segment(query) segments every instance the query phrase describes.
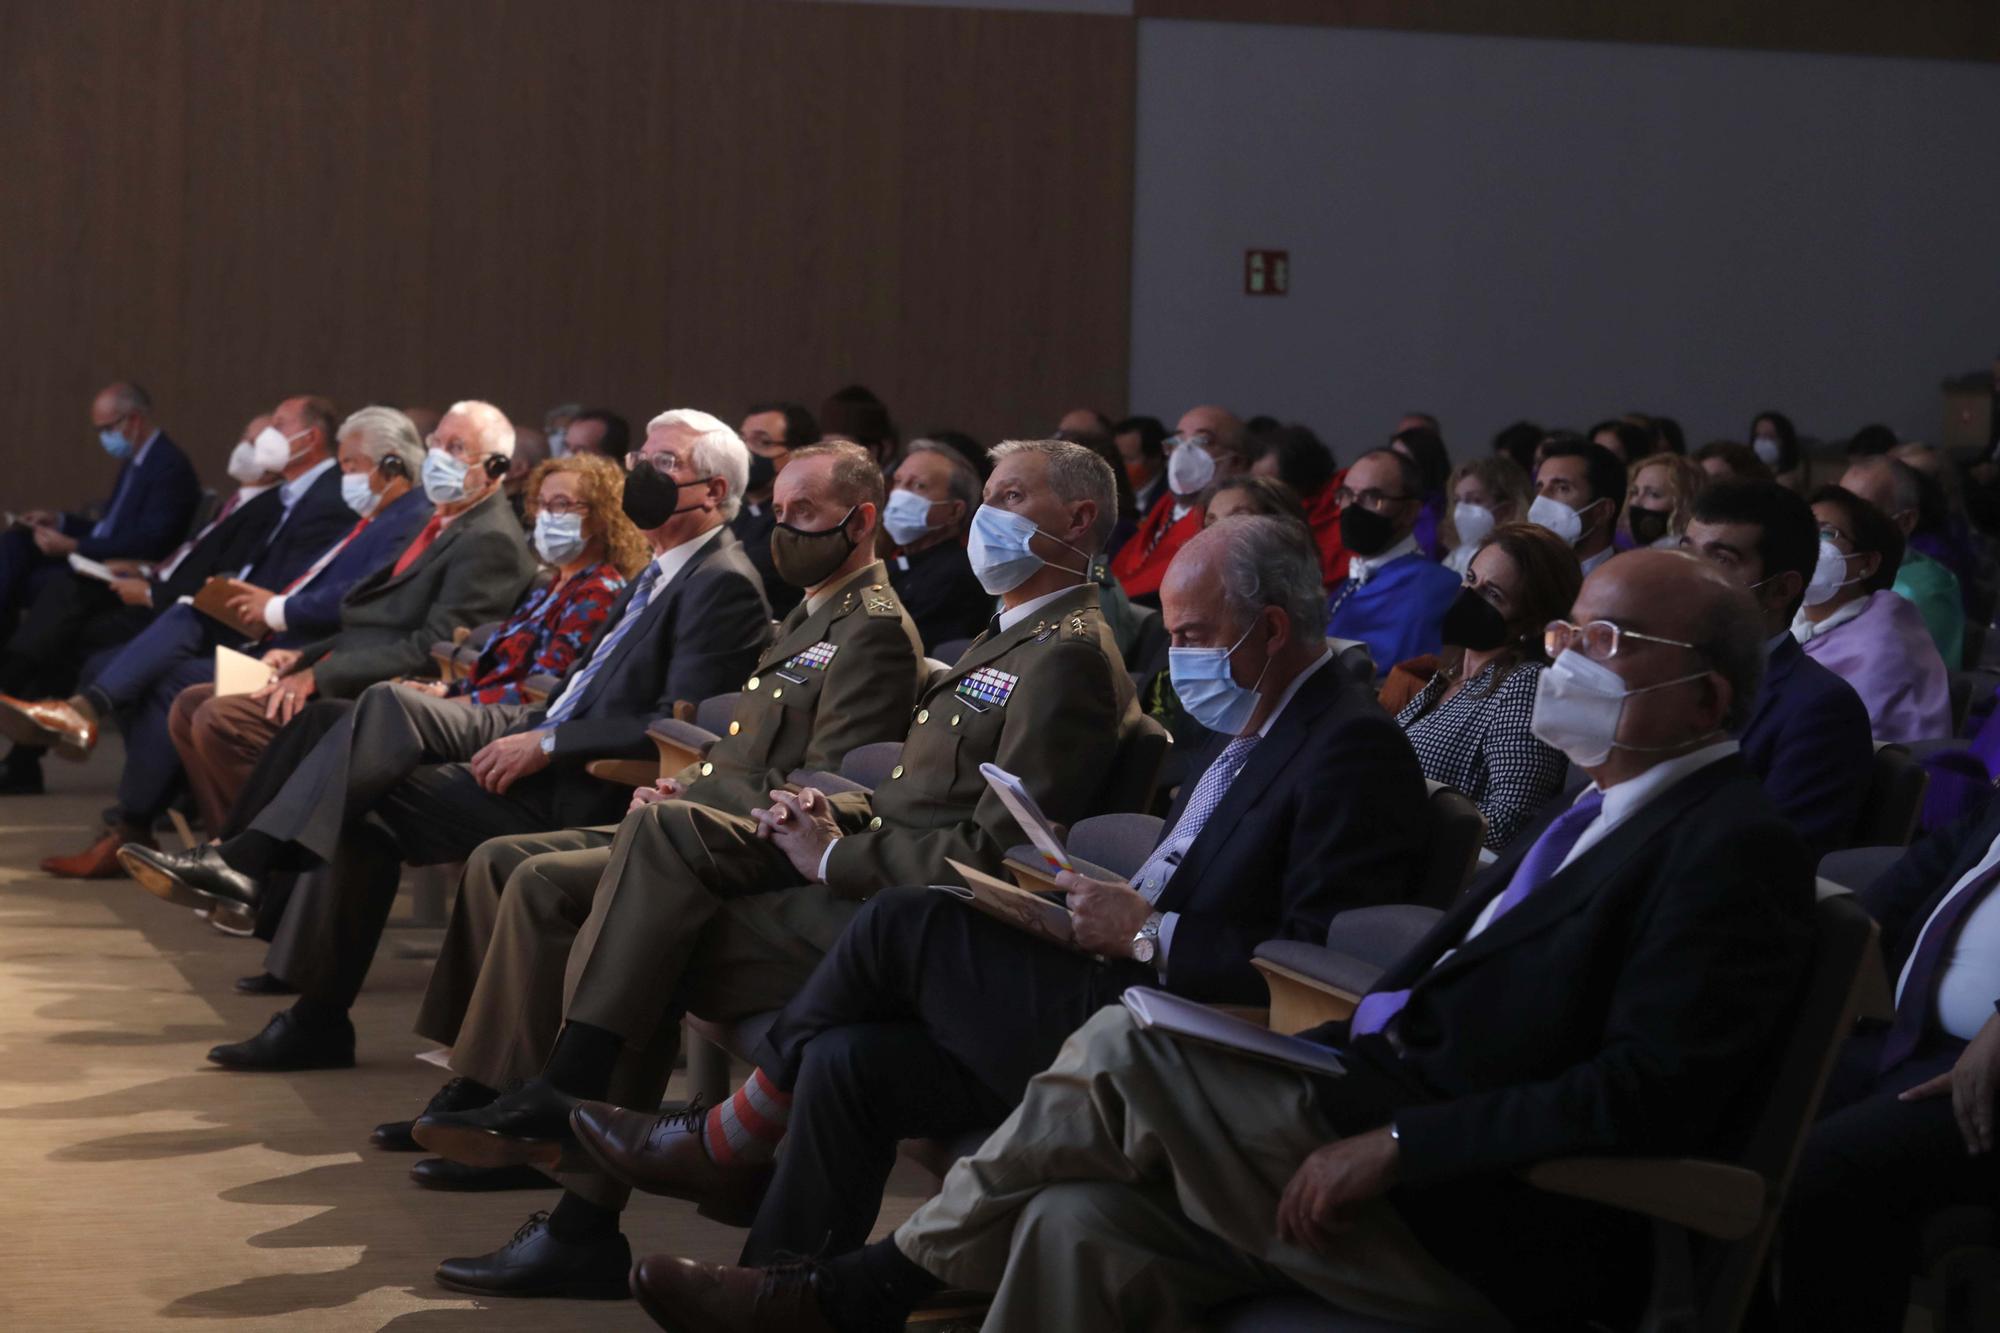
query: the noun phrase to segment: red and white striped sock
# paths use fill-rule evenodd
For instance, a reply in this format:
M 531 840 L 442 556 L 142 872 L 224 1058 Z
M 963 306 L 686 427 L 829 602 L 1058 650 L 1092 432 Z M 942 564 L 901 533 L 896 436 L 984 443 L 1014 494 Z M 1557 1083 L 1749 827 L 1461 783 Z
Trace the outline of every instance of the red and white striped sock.
M 731 1097 L 709 1110 L 704 1127 L 703 1144 L 712 1160 L 725 1165 L 754 1164 L 773 1160 L 777 1145 L 786 1132 L 792 1100 L 791 1094 L 781 1090 L 759 1067 Z

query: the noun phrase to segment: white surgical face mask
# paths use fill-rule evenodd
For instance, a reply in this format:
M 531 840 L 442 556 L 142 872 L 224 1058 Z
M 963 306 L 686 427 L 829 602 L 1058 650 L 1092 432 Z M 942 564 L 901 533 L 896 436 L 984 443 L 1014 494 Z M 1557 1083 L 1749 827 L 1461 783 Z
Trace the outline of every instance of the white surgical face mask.
M 1033 552 L 1029 542 L 1040 530 L 1034 522 L 1022 515 L 990 505 L 983 504 L 975 513 L 968 536 L 967 555 L 973 571 L 986 592 L 997 597 L 1011 591 L 1036 573 L 1047 561 Z M 1069 570 L 1086 577 L 1089 559 L 1085 556 L 1086 568 Z M 1065 547 L 1071 544 L 1050 536 Z
M 910 490 L 898 489 L 889 495 L 883 511 L 883 526 L 898 545 L 907 546 L 920 539 L 931 530 L 929 518 L 932 502 Z
M 341 479 L 341 491 L 343 500 L 353 512 L 364 518 L 375 509 L 380 497 L 371 489 L 369 473 L 343 473 Z
M 1461 545 L 1474 545 L 1484 540 L 1496 526 L 1495 516 L 1490 509 L 1476 504 L 1461 502 L 1454 506 L 1453 519 Z
M 311 432 L 303 431 L 288 437 L 275 427 L 268 425 L 257 434 L 252 443 L 255 460 L 262 474 L 280 472 L 293 461 L 292 441 L 302 438 Z
M 1770 437 L 1758 436 L 1752 440 L 1752 448 L 1758 459 L 1774 470 L 1778 468 L 1781 456 L 1781 450 L 1778 441 Z
M 1256 684 L 1245 688 L 1234 680 L 1230 659 L 1255 628 L 1254 624 L 1231 647 L 1171 647 L 1169 651 L 1170 679 L 1176 694 L 1189 715 L 1210 731 L 1231 736 L 1240 735 L 1255 711 L 1260 697 L 1258 691 L 1269 664 L 1260 672 Z
M 466 498 L 465 479 L 469 468 L 440 449 L 430 449 L 427 454 L 421 470 L 421 479 L 426 495 L 434 505 L 453 504 Z
M 1579 511 L 1562 502 L 1539 494 L 1534 500 L 1528 512 L 1527 520 L 1552 532 L 1568 544 L 1573 545 L 1582 537 L 1584 529 Z
M 1180 443 L 1169 453 L 1167 470 L 1169 487 L 1177 497 L 1188 498 L 1198 494 L 1209 486 L 1216 474 L 1215 462 L 1207 448 L 1191 438 Z
M 1819 606 L 1835 597 L 1841 588 L 1862 581 L 1858 578 L 1846 578 L 1850 557 L 1843 553 L 1831 541 L 1821 538 L 1814 571 L 1804 594 L 1803 606 Z
M 1530 733 L 1561 752 L 1582 769 L 1601 765 L 1615 748 L 1639 749 L 1652 747 L 1617 746 L 1616 737 L 1624 705 L 1629 697 L 1675 686 L 1707 676 L 1708 672 L 1698 672 L 1653 685 L 1628 690 L 1617 672 L 1577 651 L 1564 650 L 1538 680 Z
M 583 529 L 583 517 L 582 513 L 560 514 L 542 511 L 537 516 L 533 532 L 533 542 L 542 559 L 551 565 L 561 565 L 575 556 L 586 544 Z
M 257 463 L 254 445 L 248 440 L 237 442 L 231 452 L 226 467 L 229 476 L 243 485 L 247 485 L 259 479 L 267 471 Z

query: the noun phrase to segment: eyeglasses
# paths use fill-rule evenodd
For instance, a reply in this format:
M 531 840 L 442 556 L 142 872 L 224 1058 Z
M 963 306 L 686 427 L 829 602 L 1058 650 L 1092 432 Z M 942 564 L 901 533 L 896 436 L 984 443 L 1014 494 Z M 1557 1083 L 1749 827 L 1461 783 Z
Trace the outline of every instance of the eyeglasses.
M 662 475 L 670 475 L 682 468 L 682 461 L 678 455 L 670 450 L 650 454 L 632 452 L 625 455 L 625 467 L 628 472 L 636 471 L 642 467 L 650 467 Z
M 434 433 L 425 440 L 427 448 L 443 452 L 458 462 L 470 465 L 481 460 L 485 455 L 476 451 L 475 446 L 463 440 L 445 440 Z
M 544 512 L 560 516 L 575 514 L 587 514 L 591 507 L 587 502 L 572 501 L 564 497 L 559 497 L 548 501 L 538 502 L 537 507 L 538 512 Z
M 1839 542 L 1843 542 L 1852 547 L 1855 543 L 1853 537 L 1848 534 L 1832 523 L 1822 523 L 1819 528 L 1820 537 Z
M 1336 506 L 1343 508 L 1358 503 L 1364 508 L 1378 512 L 1389 505 L 1406 501 L 1413 498 L 1407 495 L 1390 493 L 1372 488 L 1357 492 L 1343 486 L 1335 494 Z
M 1604 662 L 1616 656 L 1627 639 L 1655 643 L 1699 651 L 1699 644 L 1650 635 L 1625 629 L 1616 623 L 1608 620 L 1593 621 L 1580 626 L 1564 620 L 1553 620 L 1544 629 L 1544 646 L 1547 656 L 1552 660 L 1565 650 L 1575 650 L 1594 661 Z

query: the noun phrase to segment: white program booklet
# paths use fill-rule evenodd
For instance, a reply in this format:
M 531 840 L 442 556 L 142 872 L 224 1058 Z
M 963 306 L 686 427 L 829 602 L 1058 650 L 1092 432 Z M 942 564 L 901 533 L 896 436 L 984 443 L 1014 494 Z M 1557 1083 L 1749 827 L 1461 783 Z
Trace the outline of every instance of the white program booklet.
M 1337 1076 L 1346 1071 L 1337 1051 L 1321 1044 L 1278 1033 L 1169 992 L 1145 987 L 1127 989 L 1120 998 L 1142 1027 L 1157 1029 L 1181 1038 L 1319 1074 Z
M 272 669 L 261 659 L 218 645 L 215 650 L 215 696 L 222 697 L 252 693 L 270 683 L 273 678 Z
M 68 563 L 72 570 L 79 574 L 108 583 L 120 577 L 106 565 L 72 552 L 67 558 Z
M 980 772 L 1035 847 L 1054 868 L 1067 871 L 1074 867 L 1055 829 L 1032 796 L 1016 776 L 987 761 L 980 765 Z

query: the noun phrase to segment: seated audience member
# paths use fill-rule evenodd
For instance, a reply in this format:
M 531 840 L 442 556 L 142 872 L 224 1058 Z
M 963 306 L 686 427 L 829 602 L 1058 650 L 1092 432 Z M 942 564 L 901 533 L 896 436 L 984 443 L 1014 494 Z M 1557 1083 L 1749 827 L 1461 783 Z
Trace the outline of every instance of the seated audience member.
M 1888 456 L 1864 456 L 1851 462 L 1842 477 L 1840 486 L 1886 513 L 1906 543 L 1892 589 L 1916 606 L 1948 670 L 1962 666 L 1965 619 L 1962 591 L 1957 577 L 1941 563 L 1916 549 L 1913 540 L 1919 521 L 1923 495 L 1923 477 L 1908 465 Z
M 265 877 L 277 871 L 308 869 L 287 911 L 311 914 L 274 944 L 264 971 L 300 990 L 301 1000 L 250 1040 L 216 1048 L 209 1059 L 239 1070 L 343 1067 L 353 1062 L 354 1033 L 346 1016 L 372 961 L 404 862 L 421 865 L 461 860 L 488 837 L 600 822 L 626 806 L 628 795 L 610 783 L 584 780 L 581 766 L 592 758 L 650 752 L 647 727 L 680 702 L 722 693 L 744 678 L 771 633 L 760 581 L 726 527 L 748 471 L 747 451 L 732 429 L 705 413 L 678 409 L 655 418 L 624 482 L 622 510 L 647 538 L 653 557 L 628 587 L 605 625 L 544 705 L 499 704 L 469 709 L 390 683 L 364 692 L 349 720 L 327 735 L 242 836 L 180 854 L 128 848 L 122 859 L 144 888 L 170 901 L 256 909 Z M 823 539 L 804 558 L 823 559 L 829 544 Z M 440 434 L 458 440 L 449 414 Z
M 2000 898 L 1992 892 L 2000 879 L 2000 806 L 1989 802 L 1982 812 L 1923 838 L 1859 897 L 1879 926 L 1883 957 L 1897 994 L 1892 1023 L 1868 1025 L 1846 1041 L 1794 1174 L 1779 1232 L 1776 1274 L 1781 1328 L 1787 1333 L 1820 1333 L 1831 1329 L 1898 1330 L 1904 1327 L 1912 1277 L 1922 1262 L 1921 1232 L 1932 1214 L 1959 1205 L 1989 1206 L 2000 1193 L 2000 1161 L 1993 1124 L 2000 1109 L 2000 984 Z
M 1117 493 L 1117 519 L 1103 553 L 1107 563 L 1136 531 L 1143 512 L 1137 508 L 1136 494 L 1122 466 L 1122 458 L 1108 430 L 1084 429 L 1062 429 L 1053 438 L 1082 445 L 1098 455 L 1112 469 Z M 1108 565 L 1101 586 L 1116 587 L 1116 581 L 1109 575 Z
M 1421 552 L 1429 559 L 1442 560 L 1447 550 L 1439 537 L 1439 527 L 1447 505 L 1446 488 L 1452 469 L 1449 455 L 1443 440 L 1435 429 L 1420 426 L 1399 430 L 1388 446 L 1416 463 L 1420 471 L 1422 503 L 1413 535 Z
M 941 1192 L 886 1240 L 815 1263 L 742 1270 L 657 1256 L 640 1261 L 633 1284 L 649 1312 L 672 1328 L 889 1330 L 945 1287 L 995 1293 L 986 1331 L 1181 1327 L 1234 1297 L 1300 1288 L 1355 1315 L 1414 1323 L 1496 1322 L 1540 1330 L 1625 1312 L 1647 1283 L 1654 1248 L 1645 1218 L 1533 1190 L 1515 1172 L 1538 1161 L 1578 1154 L 1697 1155 L 1727 1152 L 1751 1087 L 1768 1067 L 1807 974 L 1814 896 L 1812 864 L 1726 739 L 1754 696 L 1761 660 L 1757 619 L 1742 589 L 1685 556 L 1646 550 L 1612 563 L 1586 580 L 1572 617 L 1535 720 L 1595 782 L 1532 837 L 1524 835 L 1378 983 L 1351 1019 L 1308 1034 L 1343 1051 L 1344 1073 L 1322 1077 L 1143 1030 L 1123 1005 L 1104 1009 L 1073 1035 L 1003 1127 L 949 1172 Z
M 1879 422 L 1865 425 L 1857 430 L 1844 444 L 1844 453 L 1848 459 L 1886 454 L 1892 451 L 1900 443 L 1900 438 L 1893 428 Z
M 1881 743 L 1947 738 L 1953 733 L 1948 671 L 1915 604 L 1893 592 L 1892 584 L 1904 553 L 1903 533 L 1880 509 L 1840 486 L 1826 486 L 1815 492 L 1811 501 L 1822 539 L 1817 564 L 1792 630 L 1809 656 L 1845 679 L 1856 690 L 1868 712 L 1874 741 Z
M 460 629 L 506 616 L 534 574 L 535 561 L 500 489 L 512 448 L 512 424 L 491 404 L 469 400 L 452 405 L 429 440 L 419 476 L 432 515 L 389 564 L 377 565 L 341 598 L 336 631 L 298 647 L 274 647 L 262 658 L 275 674 L 270 684 L 248 695 L 218 696 L 210 684 L 188 686 L 172 702 L 169 731 L 208 827 L 219 827 L 265 746 L 313 697 L 354 698 L 369 685 L 426 669 L 431 645 Z M 272 621 L 276 611 L 266 604 L 263 618 Z
M 1248 474 L 1282 482 L 1296 498 L 1322 556 L 1323 583 L 1329 588 L 1346 576 L 1349 554 L 1340 539 L 1339 505 L 1334 501 L 1344 476 L 1329 448 L 1307 427 L 1296 425 L 1278 426 L 1256 437 L 1257 453 Z M 1215 503 L 1212 494 L 1207 504 Z
M 1476 550 L 1495 528 L 1524 520 L 1534 495 L 1529 476 L 1505 453 L 1497 453 L 1458 465 L 1446 485 L 1451 504 L 1439 524 L 1440 543 L 1446 547 L 1445 566 L 1463 576 Z
M 1687 454 L 1684 431 L 1678 420 L 1668 416 L 1653 414 L 1644 418 L 1651 433 L 1653 453 L 1668 453 L 1683 457 Z M 1641 414 L 1633 414 L 1633 419 L 1638 420 Z
M 1573 546 L 1586 577 L 1615 554 L 1614 540 L 1620 509 L 1626 490 L 1627 467 L 1610 451 L 1591 443 L 1554 442 L 1545 447 L 1535 475 L 1537 495 L 1526 517 L 1548 528 Z
M 525 529 L 534 519 L 526 514 L 527 485 L 534 468 L 550 457 L 546 436 L 538 427 L 517 427 L 515 451 L 510 460 L 509 469 L 502 483 L 510 507 Z
M 1610 419 L 1594 425 L 1587 434 L 1588 441 L 1609 452 L 1628 470 L 1641 459 L 1650 455 L 1653 449 L 1653 436 L 1647 425 L 1626 419 Z
M 1574 554 L 1561 540 L 1536 524 L 1511 524 L 1494 530 L 1479 545 L 1460 592 L 1442 620 L 1443 647 L 1428 683 L 1395 714 L 1416 752 L 1426 778 L 1447 785 L 1472 800 L 1487 820 L 1485 846 L 1498 852 L 1563 788 L 1568 765 L 1561 753 L 1530 732 L 1540 674 L 1547 661 L 1543 646 L 1545 626 L 1568 615 L 1582 579 Z
M 1697 464 L 1677 454 L 1652 454 L 1629 469 L 1630 480 L 1625 503 L 1619 520 L 1620 532 L 1629 547 L 1677 549 L 1696 495 L 1709 479 Z
M 1438 418 L 1429 412 L 1412 411 L 1402 414 L 1391 433 L 1392 437 L 1410 429 L 1427 429 L 1442 437 L 1442 429 Z
M 553 1006 L 568 992 L 563 1025 L 541 1066 L 497 1068 L 482 1083 L 534 1074 L 520 1089 L 483 1106 L 426 1113 L 411 1131 L 423 1146 L 470 1163 L 550 1163 L 570 1134 L 570 1112 L 582 1096 L 656 1110 L 672 1067 L 680 1016 L 688 1010 L 725 1020 L 767 1010 L 792 996 L 865 899 L 888 885 L 952 882 L 946 856 L 998 874 L 1002 853 L 1024 836 L 978 771 L 988 760 L 1017 775 L 1051 819 L 1067 823 L 1101 808 L 1120 742 L 1139 724 L 1131 684 L 1096 612 L 1097 592 L 1077 570 L 1108 529 L 1115 495 L 1108 467 L 1087 449 L 1053 440 L 1002 443 L 973 532 L 975 568 L 1006 609 L 949 674 L 924 686 L 895 771 L 871 796 L 828 799 L 816 790 L 780 791 L 749 820 L 681 801 L 662 801 L 626 817 L 567 968 L 552 958 L 535 993 Z M 493 1255 L 446 1261 L 440 1282 L 496 1295 L 623 1293 L 630 1251 L 616 1224 L 625 1189 L 591 1170 L 565 1171 L 566 1193 L 558 1206 Z M 454 1053 L 500 1050 L 506 1042 L 466 1030 Z M 505 1024 L 519 1026 L 519 996 L 499 1009 Z
M 96 395 L 90 407 L 90 424 L 103 451 L 119 463 L 118 474 L 99 518 L 45 509 L 28 510 L 0 535 L 0 627 L 10 626 L 14 613 L 30 604 L 47 580 L 68 571 L 67 558 L 73 554 L 101 562 L 111 559 L 156 560 L 170 553 L 186 535 L 202 490 L 195 470 L 178 446 L 154 421 L 152 400 L 143 388 L 126 380 L 109 385 Z
M 888 577 L 902 605 L 915 622 L 927 652 L 947 642 L 973 638 L 984 629 L 993 615 L 993 598 L 984 591 L 967 557 L 966 534 L 980 502 L 981 485 L 977 474 L 957 450 L 929 439 L 915 440 L 896 468 L 880 525 L 894 547 L 888 559 Z
M 237 578 L 241 590 L 230 602 L 238 621 L 269 628 L 264 645 L 281 648 L 336 624 L 342 597 L 365 567 L 347 556 L 349 547 L 373 566 L 397 548 L 362 543 L 340 467 L 367 469 L 399 447 L 418 453 L 413 429 L 401 414 L 386 408 L 362 409 L 336 428 L 330 403 L 304 396 L 280 403 L 258 445 L 272 462 L 286 449 L 279 489 L 280 518 L 253 559 L 226 574 Z M 115 799 L 104 831 L 82 854 L 48 859 L 44 869 L 62 877 L 103 878 L 120 874 L 115 857 L 120 840 L 147 842 L 154 823 L 181 788 L 182 770 L 170 737 L 171 706 L 184 688 L 213 679 L 218 646 L 254 653 L 258 640 L 190 606 L 172 605 L 94 671 L 76 696 L 28 704 L 0 698 L 0 727 L 33 744 L 55 744 L 66 757 L 83 758 L 93 752 L 101 728 L 115 724 L 124 735 L 125 751 Z M 383 525 L 401 542 L 408 539 L 422 515 Z M 328 456 L 329 442 L 339 448 L 340 464 Z
M 1285 481 L 1267 476 L 1251 474 L 1232 478 L 1214 487 L 1205 506 L 1204 530 L 1227 518 L 1242 516 L 1264 516 L 1290 519 L 1310 528 L 1296 493 Z
M 1112 435 L 1122 459 L 1126 475 L 1133 488 L 1137 512 L 1142 516 L 1149 513 L 1166 490 L 1164 441 L 1167 435 L 1164 426 L 1157 418 L 1140 415 L 1126 418 L 1113 426 Z
M 770 1263 L 786 1252 L 850 1253 L 868 1239 L 901 1137 L 954 1135 L 999 1124 L 1073 1031 L 1130 986 L 1157 986 L 1202 1002 L 1258 1003 L 1267 994 L 1250 965 L 1251 950 L 1268 938 L 1322 939 L 1331 916 L 1349 908 L 1398 901 L 1414 890 L 1424 863 L 1425 791 L 1411 750 L 1363 689 L 1328 667 L 1317 550 L 1289 523 L 1253 518 L 1222 523 L 1184 546 L 1161 588 L 1179 688 L 1214 734 L 1153 851 L 1130 883 L 1061 875 L 1084 953 L 1062 948 L 919 886 L 874 895 L 770 1028 L 745 1091 L 703 1116 L 666 1117 L 591 1103 L 573 1116 L 577 1138 L 595 1159 L 637 1187 L 711 1204 L 762 1197 L 744 1253 L 748 1264 Z M 966 1005 L 968 979 L 978 979 L 980 1004 Z M 778 1138 L 790 1140 L 772 1175 Z
M 1796 492 L 1770 480 L 1713 484 L 1698 495 L 1681 545 L 1744 586 L 1756 602 L 1765 635 L 1766 671 L 1739 738 L 1745 764 L 1761 780 L 1773 804 L 1792 822 L 1815 859 L 1850 845 L 1871 775 L 1873 750 L 1868 711 L 1854 688 L 1824 665 L 1809 658 L 1789 630 L 1802 605 L 1820 556 L 1819 525 L 1810 506 Z
M 590 452 L 574 449 L 567 437 L 568 427 L 584 409 L 581 403 L 570 402 L 551 407 L 545 412 L 542 428 L 549 451 L 549 457 L 560 458 L 572 452 Z M 435 422 L 430 429 L 435 430 Z
M 1490 444 L 1491 453 L 1510 458 L 1521 470 L 1523 475 L 1531 478 L 1538 460 L 1536 452 L 1541 442 L 1549 437 L 1549 433 L 1537 423 L 1525 420 L 1515 422 L 1496 433 Z
M 946 427 L 935 427 L 924 432 L 921 438 L 942 446 L 954 452 L 974 469 L 982 485 L 992 469 L 992 458 L 987 448 L 976 439 L 965 432 Z
M 1717 440 L 1703 446 L 1694 454 L 1694 460 L 1711 481 L 1762 481 L 1775 479 L 1773 472 L 1750 447 L 1733 441 Z
M 1059 437 L 1065 432 L 1102 435 L 1108 439 L 1113 434 L 1114 426 L 1109 416 L 1093 408 L 1084 407 L 1067 410 L 1059 419 L 1054 436 Z
M 426 439 L 435 432 L 444 414 L 434 408 L 424 405 L 409 405 L 400 409 L 415 429 L 419 441 Z
M 48 580 L 0 656 L 0 693 L 16 702 L 62 697 L 99 669 L 156 616 L 184 596 L 192 597 L 212 574 L 234 575 L 256 559 L 284 511 L 278 485 L 287 450 L 282 436 L 261 437 L 272 418 L 267 413 L 251 419 L 230 455 L 226 469 L 238 485 L 207 524 L 158 565 L 120 559 L 104 562 L 118 576 L 108 583 L 73 571 L 60 572 Z M 40 794 L 43 789 L 40 746 L 15 745 L 0 772 L 0 794 Z
M 791 451 L 808 446 L 818 440 L 818 428 L 810 413 L 797 403 L 773 402 L 754 404 L 743 421 L 740 435 L 750 454 L 750 472 L 741 508 L 730 527 L 762 579 L 767 600 L 775 616 L 784 617 L 797 603 L 800 593 L 777 573 L 771 554 L 772 535 L 776 524 L 771 499 L 773 484 Z
M 1758 461 L 1765 466 L 1780 484 L 1795 491 L 1803 491 L 1805 472 L 1803 454 L 1795 427 L 1788 417 L 1776 411 L 1764 411 L 1752 419 L 1749 432 L 1749 447 Z
M 597 454 L 619 464 L 630 451 L 630 426 L 624 417 L 604 409 L 588 408 L 575 414 L 561 431 L 565 448 L 551 456 L 574 454 Z
M 1945 449 L 1912 441 L 1898 446 L 1891 456 L 1915 470 L 1920 480 L 1919 517 L 1909 540 L 1910 546 L 1948 568 L 1959 580 L 1969 618 L 1974 610 L 1973 582 L 1982 581 L 1986 561 L 1983 546 L 1966 509 L 1964 488 L 1958 469 Z
M 886 405 L 866 386 L 854 384 L 835 391 L 823 401 L 816 415 L 822 438 L 849 440 L 868 449 L 880 468 L 886 472 L 899 451 L 900 435 Z
M 1175 552 L 1202 527 L 1202 498 L 1214 483 L 1248 471 L 1251 460 L 1247 457 L 1245 428 L 1238 418 L 1218 406 L 1199 406 L 1188 410 L 1180 419 L 1175 435 L 1165 442 L 1167 491 L 1146 514 L 1137 530 L 1112 563 L 1112 572 L 1131 599 L 1145 605 L 1157 605 L 1159 586 Z
M 1419 551 L 1412 532 L 1421 508 L 1421 478 L 1417 465 L 1404 454 L 1383 448 L 1361 456 L 1348 470 L 1338 498 L 1343 543 L 1350 553 L 1348 577 L 1333 588 L 1329 606 L 1329 635 L 1364 641 L 1378 667 L 1436 651 L 1441 645 L 1441 621 L 1459 592 L 1460 578 Z

